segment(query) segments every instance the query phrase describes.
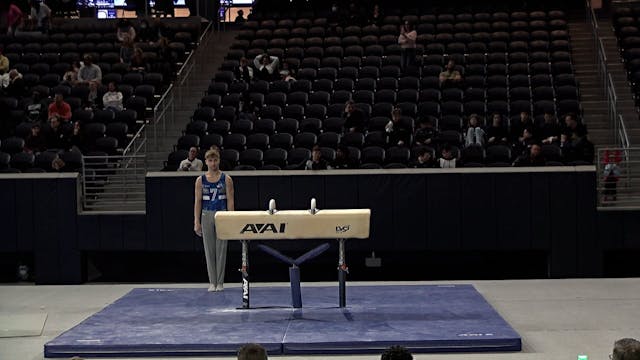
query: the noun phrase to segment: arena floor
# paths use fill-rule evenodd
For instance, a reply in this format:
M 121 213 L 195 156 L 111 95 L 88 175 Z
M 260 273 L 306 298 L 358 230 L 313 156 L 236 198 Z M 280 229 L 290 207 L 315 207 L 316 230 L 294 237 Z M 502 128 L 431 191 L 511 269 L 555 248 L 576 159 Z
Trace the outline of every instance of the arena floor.
M 559 360 L 576 359 L 578 354 L 586 354 L 591 359 L 607 359 L 614 341 L 623 337 L 640 337 L 640 279 L 526 280 L 478 281 L 424 282 L 419 284 L 472 284 L 523 338 L 523 351 L 518 353 L 482 353 L 415 355 L 415 359 L 514 359 Z M 0 285 L 0 336 L 11 335 L 6 329 L 9 322 L 18 319 L 25 319 L 25 327 L 16 330 L 26 333 L 38 328 L 46 317 L 41 336 L 9 337 L 0 337 L 0 359 L 42 359 L 44 344 L 122 296 L 133 288 L 142 287 L 158 287 L 160 284 L 93 284 L 74 286 L 36 286 L 24 285 Z M 345 359 L 354 360 L 380 358 L 376 356 L 277 356 L 282 360 L 317 358 Z M 203 287 L 205 284 L 161 284 L 162 287 Z M 327 285 L 332 283 L 309 283 L 302 286 Z M 418 284 L 387 282 L 374 284 Z M 351 286 L 373 284 L 353 282 Z

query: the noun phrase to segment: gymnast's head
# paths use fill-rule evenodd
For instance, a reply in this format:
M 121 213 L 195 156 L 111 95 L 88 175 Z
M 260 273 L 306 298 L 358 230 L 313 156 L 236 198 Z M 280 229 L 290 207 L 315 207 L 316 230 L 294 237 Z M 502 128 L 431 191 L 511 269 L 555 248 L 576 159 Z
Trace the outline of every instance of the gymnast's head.
M 258 344 L 252 343 L 243 346 L 239 349 L 237 358 L 240 360 L 267 360 L 267 353 L 264 347 Z
M 406 348 L 402 346 L 395 345 L 386 349 L 382 355 L 380 360 L 413 360 L 413 356 Z
M 209 170 L 218 170 L 220 162 L 220 154 L 219 150 L 215 149 L 209 149 L 205 154 L 205 161 L 207 166 Z

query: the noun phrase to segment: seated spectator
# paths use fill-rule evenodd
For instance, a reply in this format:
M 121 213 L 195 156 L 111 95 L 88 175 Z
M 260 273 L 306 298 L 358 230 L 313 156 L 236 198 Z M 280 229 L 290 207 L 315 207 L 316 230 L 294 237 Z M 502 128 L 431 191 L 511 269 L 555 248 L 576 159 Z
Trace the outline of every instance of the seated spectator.
M 454 159 L 452 148 L 447 144 L 445 144 L 441 151 L 441 157 L 438 161 L 438 167 L 441 168 L 456 168 L 456 163 L 457 159 L 455 157 Z
M 433 125 L 434 119 L 428 116 L 421 119 L 419 126 L 415 133 L 414 137 L 414 141 L 416 145 L 428 145 L 432 144 L 433 140 L 437 134 L 435 129 Z
M 42 102 L 45 97 L 37 90 L 33 90 L 31 98 L 27 99 L 26 110 L 26 116 L 29 121 L 36 122 L 40 121 L 40 118 L 44 109 Z
M 197 158 L 198 153 L 198 149 L 195 147 L 191 147 L 189 150 L 188 157 L 179 164 L 178 171 L 202 171 L 203 166 L 203 162 Z
M 48 112 L 48 118 L 50 119 L 53 117 L 57 118 L 60 120 L 69 121 L 72 115 L 70 105 L 66 102 L 64 100 L 63 94 L 59 92 L 55 94 L 54 101 L 49 105 Z
M 80 69 L 82 65 L 79 61 L 74 61 L 72 64 L 71 69 L 70 69 L 64 73 L 63 78 L 62 84 L 70 86 L 74 86 L 78 85 L 78 74 Z
M 84 56 L 82 64 L 78 71 L 77 80 L 77 85 L 84 85 L 88 86 L 92 83 L 99 87 L 102 79 L 102 72 L 99 66 L 93 63 L 93 59 L 92 56 L 88 54 Z
M 86 150 L 85 143 L 83 138 L 83 134 L 81 130 L 81 126 L 80 122 L 75 122 L 69 138 L 69 146 L 72 151 L 76 151 L 81 152 Z
M 123 94 L 119 91 L 117 89 L 115 82 L 109 82 L 108 86 L 108 90 L 103 96 L 103 105 L 105 110 L 119 111 L 123 111 Z
M 593 163 L 595 152 L 593 143 L 589 141 L 588 137 L 586 135 L 580 136 L 574 135 L 574 138 L 571 139 L 571 143 L 568 154 L 563 154 L 566 162 L 577 161 L 589 163 Z
M 239 65 L 234 70 L 236 80 L 241 81 L 248 83 L 252 82 L 253 76 L 253 68 L 249 66 L 249 61 L 243 56 L 240 60 Z
M 528 112 L 522 111 L 517 121 L 512 120 L 511 127 L 511 138 L 513 142 L 517 142 L 522 141 L 523 129 L 528 129 L 530 133 L 534 134 L 534 125 L 532 120 Z
M 455 69 L 456 64 L 454 60 L 449 60 L 446 66 L 445 70 L 440 73 L 439 78 L 440 86 L 444 88 L 445 87 L 456 87 L 462 83 L 462 77 L 459 71 Z
M 244 17 L 244 12 L 241 8 L 239 11 L 238 9 L 237 15 L 234 21 L 237 24 L 242 24 L 246 22 L 246 20 Z
M 53 116 L 49 118 L 47 131 L 46 132 L 46 145 L 47 149 L 54 149 L 67 150 L 70 145 L 70 124 L 62 124 L 57 116 Z
M 120 19 L 117 24 L 117 39 L 121 42 L 123 42 L 125 38 L 125 35 L 128 35 L 131 40 L 131 41 L 135 41 L 136 37 L 136 32 L 130 21 L 126 19 Z
M 545 144 L 559 143 L 562 130 L 558 122 L 556 117 L 551 113 L 544 113 L 544 123 L 540 125 L 539 132 L 539 137 L 544 145 Z
M 400 108 L 393 108 L 391 115 L 391 120 L 385 125 L 385 130 L 388 135 L 389 139 L 389 144 L 392 146 L 404 146 L 409 144 L 412 132 L 412 129 L 408 128 L 402 121 L 402 112 Z
M 247 344 L 241 347 L 238 352 L 237 359 L 240 360 L 268 360 L 266 349 L 260 345 L 251 343 L 252 344 Z
M 417 159 L 409 165 L 414 168 L 433 168 L 437 167 L 436 161 L 432 157 L 431 152 L 424 148 L 420 148 L 417 152 Z
M 120 48 L 120 62 L 126 64 L 130 66 L 131 65 L 131 61 L 134 53 L 134 44 L 128 34 L 124 34 L 124 38 Z
M 322 154 L 318 145 L 315 145 L 312 150 L 312 154 L 311 159 L 306 162 L 305 166 L 305 170 L 328 170 L 328 164 L 326 160 L 322 158 Z
M 355 106 L 355 102 L 351 100 L 346 102 L 345 109 L 343 116 L 345 120 L 345 128 L 347 132 L 359 132 L 363 133 L 365 124 L 365 116 L 363 112 Z
M 610 359 L 615 360 L 640 360 L 640 343 L 638 340 L 630 338 L 624 338 L 618 340 L 614 343 L 614 347 L 611 356 L 610 354 Z
M 530 166 L 546 166 L 546 160 L 541 152 L 541 147 L 538 143 L 533 143 L 530 147 L 527 152 L 521 155 L 514 161 L 513 166 L 521 167 Z
M 571 139 L 577 138 L 578 137 L 582 137 L 588 134 L 588 132 L 584 124 L 578 122 L 576 114 L 566 114 L 564 120 L 565 118 L 565 128 L 563 132 Z
M 10 62 L 8 58 L 4 55 L 4 50 L 2 46 L 0 46 L 0 75 L 2 75 L 6 74 L 9 70 L 10 66 Z
M 256 77 L 261 80 L 270 81 L 272 80 L 279 63 L 279 59 L 274 56 L 270 56 L 267 54 L 257 56 L 254 60 L 254 64 L 257 71 Z
M 279 73 L 282 81 L 296 81 L 296 79 L 292 76 L 291 75 L 289 70 L 283 70 Z
M 527 153 L 532 145 L 536 142 L 532 132 L 529 127 L 524 127 L 522 135 L 518 139 L 513 145 L 513 149 L 514 153 L 518 155 Z
M 33 123 L 30 134 L 27 137 L 25 141 L 25 151 L 30 152 L 37 154 L 45 150 L 46 148 L 46 139 L 41 132 L 41 128 L 39 123 Z
M 366 20 L 366 24 L 369 25 L 373 26 L 378 27 L 382 26 L 382 20 L 384 16 L 382 13 L 378 4 L 375 4 L 372 11 L 371 12 Z
M 478 114 L 471 114 L 468 121 L 468 126 L 465 137 L 465 143 L 467 147 L 474 145 L 484 146 L 485 138 L 485 134 L 484 130 L 480 127 L 478 118 Z
M 135 71 L 144 72 L 148 71 L 149 64 L 148 63 L 147 59 L 144 58 L 142 49 L 135 47 L 134 50 L 133 57 L 132 55 L 130 66 L 130 70 Z
M 492 117 L 492 125 L 488 128 L 486 133 L 487 141 L 487 145 L 493 145 L 500 144 L 504 145 L 508 143 L 508 135 L 506 127 L 502 123 L 502 115 L 495 113 Z
M 343 145 L 339 145 L 336 153 L 336 157 L 331 167 L 333 169 L 347 169 L 354 168 L 350 162 L 349 157 L 349 150 L 347 146 Z
M 8 83 L 4 89 L 4 93 L 8 96 L 19 98 L 21 98 L 25 95 L 26 91 L 26 85 L 23 79 L 23 75 L 19 73 L 17 69 L 11 69 L 8 74 Z
M 146 18 L 142 18 L 139 23 L 139 29 L 137 33 L 137 38 L 139 42 L 143 42 L 151 44 L 156 42 L 158 39 L 158 33 L 157 29 L 152 26 Z
M 46 4 L 40 0 L 30 0 L 30 19 L 32 23 L 34 29 L 44 33 L 48 32 L 50 28 L 52 12 L 50 8 Z
M 381 360 L 413 360 L 412 354 L 404 347 L 395 345 L 388 348 L 384 352 L 381 356 Z

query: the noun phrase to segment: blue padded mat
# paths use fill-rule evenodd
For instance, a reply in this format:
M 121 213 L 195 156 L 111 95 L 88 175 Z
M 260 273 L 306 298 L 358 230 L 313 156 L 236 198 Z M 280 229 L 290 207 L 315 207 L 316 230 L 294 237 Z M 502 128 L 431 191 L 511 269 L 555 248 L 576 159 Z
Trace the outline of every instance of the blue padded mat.
M 521 351 L 521 338 L 471 285 L 409 285 L 405 286 L 351 286 L 347 288 L 347 308 L 338 308 L 338 287 L 302 287 L 303 309 L 291 309 L 291 296 L 289 287 L 257 287 L 251 289 L 251 310 L 236 309 L 241 303 L 241 288 L 227 289 L 223 292 L 208 293 L 206 289 L 178 289 L 174 288 L 134 289 L 107 307 L 45 345 L 45 357 L 94 356 L 152 356 L 235 355 L 241 345 L 250 342 L 260 343 L 272 354 L 327 354 L 378 353 L 392 344 L 404 345 L 416 352 L 499 351 Z

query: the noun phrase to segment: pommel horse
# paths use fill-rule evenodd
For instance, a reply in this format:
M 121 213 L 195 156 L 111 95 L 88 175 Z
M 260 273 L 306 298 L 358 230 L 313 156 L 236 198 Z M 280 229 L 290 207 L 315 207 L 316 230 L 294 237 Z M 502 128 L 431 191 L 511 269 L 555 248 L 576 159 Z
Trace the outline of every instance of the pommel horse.
M 265 211 L 243 211 L 217 212 L 215 216 L 216 232 L 218 240 L 240 240 L 242 247 L 242 266 L 240 270 L 242 274 L 242 309 L 250 309 L 249 254 L 249 241 L 315 239 L 337 239 L 339 248 L 338 270 L 339 292 L 339 307 L 346 307 L 346 277 L 348 270 L 345 259 L 345 239 L 350 238 L 365 239 L 369 237 L 370 215 L 370 209 L 350 209 L 320 210 L 316 208 L 316 199 L 311 199 L 311 205 L 309 210 L 277 210 L 275 200 L 271 199 L 269 203 L 269 209 Z M 307 252 L 296 259 L 291 258 L 264 244 L 258 244 L 258 248 L 291 265 L 290 270 L 290 276 L 292 296 L 292 307 L 297 308 L 302 307 L 299 266 L 305 261 L 317 256 L 329 248 L 329 244 L 325 243 Z

